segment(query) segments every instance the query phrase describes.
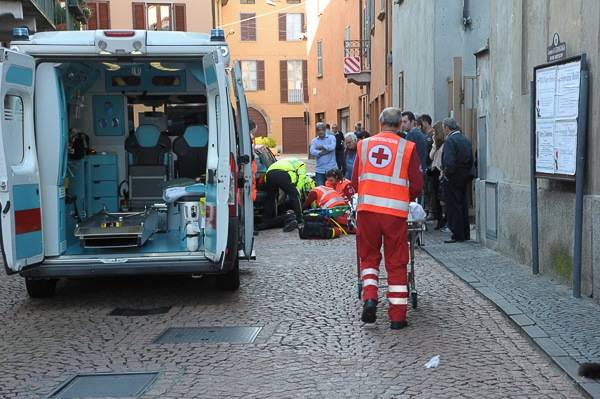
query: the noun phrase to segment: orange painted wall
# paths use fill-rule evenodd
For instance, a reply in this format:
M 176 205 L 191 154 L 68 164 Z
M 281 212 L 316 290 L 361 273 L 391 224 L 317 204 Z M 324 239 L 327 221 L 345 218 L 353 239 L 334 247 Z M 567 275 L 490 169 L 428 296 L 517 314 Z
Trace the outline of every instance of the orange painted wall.
M 192 32 L 198 32 L 209 33 L 212 26 L 212 0 L 167 0 L 155 1 L 147 1 L 148 4 L 156 3 L 167 4 L 179 4 L 184 3 L 186 6 L 186 30 Z M 132 1 L 141 2 L 144 0 L 110 0 L 110 21 L 112 29 L 131 29 L 133 24 L 133 20 Z
M 279 28 L 278 13 L 305 13 L 305 4 L 288 4 L 284 1 L 276 1 L 274 6 L 268 4 L 263 0 L 256 0 L 255 4 L 240 4 L 240 0 L 229 0 L 225 5 L 221 5 L 218 24 L 224 29 L 227 42 L 230 47 L 232 60 L 265 60 L 265 90 L 246 92 L 248 105 L 257 109 L 266 117 L 268 128 L 268 135 L 276 140 L 280 147 L 282 143 L 282 117 L 303 117 L 308 108 L 308 104 L 303 103 L 295 104 L 280 103 L 280 60 L 306 60 L 306 40 L 284 41 L 279 40 Z M 256 21 L 257 41 L 242 41 L 240 29 L 240 13 L 257 13 Z
M 348 82 L 344 76 L 344 49 L 345 27 L 350 26 L 350 40 L 360 40 L 360 0 L 322 0 L 307 3 L 308 27 L 308 71 L 311 125 L 314 125 L 316 113 L 325 113 L 326 121 L 330 123 L 337 122 L 339 109 L 349 108 L 350 112 L 349 130 L 353 130 L 354 125 L 358 122 L 362 122 L 362 112 L 360 104 L 360 97 L 363 91 L 358 85 Z M 317 76 L 317 41 L 322 41 L 323 55 L 323 73 L 321 77 Z

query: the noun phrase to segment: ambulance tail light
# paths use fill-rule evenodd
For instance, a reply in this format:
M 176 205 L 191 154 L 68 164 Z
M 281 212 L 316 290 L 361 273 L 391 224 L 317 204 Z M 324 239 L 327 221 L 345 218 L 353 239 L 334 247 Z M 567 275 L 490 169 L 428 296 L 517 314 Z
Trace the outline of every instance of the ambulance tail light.
M 109 31 L 104 31 L 104 34 L 106 37 L 121 38 L 133 37 L 135 35 L 135 31 L 131 30 L 111 30 Z
M 237 206 L 236 199 L 237 185 L 238 175 L 236 167 L 234 155 L 230 153 L 230 175 L 231 173 L 230 184 L 229 197 L 228 201 L 229 215 L 231 217 L 237 217 Z

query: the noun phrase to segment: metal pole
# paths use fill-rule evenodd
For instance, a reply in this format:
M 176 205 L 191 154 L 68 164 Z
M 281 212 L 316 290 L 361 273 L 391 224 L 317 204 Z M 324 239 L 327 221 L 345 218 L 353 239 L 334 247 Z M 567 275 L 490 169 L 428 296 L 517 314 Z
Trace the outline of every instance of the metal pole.
M 532 273 L 535 275 L 539 273 L 539 260 L 538 237 L 538 209 L 537 188 L 536 167 L 536 149 L 537 145 L 536 134 L 536 84 L 533 80 L 530 84 L 531 101 L 530 112 L 530 131 L 531 135 L 530 154 L 530 169 L 531 180 L 530 184 L 531 188 L 531 246 L 532 268 Z
M 576 178 L 576 189 L 575 228 L 573 266 L 573 273 L 572 277 L 573 281 L 573 296 L 578 299 L 581 295 L 581 279 L 582 257 L 582 241 L 583 219 L 583 190 L 585 182 L 585 161 L 587 130 L 588 108 L 588 83 L 589 75 L 586 64 L 586 57 L 582 54 L 581 65 L 580 91 L 578 121 L 577 143 Z

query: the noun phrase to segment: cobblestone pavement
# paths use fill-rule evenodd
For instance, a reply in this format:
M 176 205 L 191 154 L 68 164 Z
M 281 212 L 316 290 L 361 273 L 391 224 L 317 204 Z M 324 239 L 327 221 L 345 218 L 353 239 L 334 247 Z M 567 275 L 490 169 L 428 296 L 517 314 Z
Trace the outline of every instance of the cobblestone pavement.
M 273 231 L 260 234 L 257 245 L 258 262 L 242 264 L 242 288 L 236 293 L 217 292 L 212 279 L 170 278 L 132 278 L 66 281 L 61 283 L 56 297 L 48 300 L 28 300 L 20 277 L 0 277 L 0 398 L 38 398 L 46 396 L 72 375 L 85 372 L 160 371 L 158 379 L 142 397 L 147 398 L 206 398 L 231 397 L 286 398 L 290 397 L 355 398 L 576 398 L 581 396 L 570 380 L 543 355 L 489 302 L 423 252 L 418 250 L 417 281 L 421 293 L 419 309 L 409 313 L 410 325 L 405 331 L 389 330 L 385 306 L 380 307 L 377 325 L 363 326 L 359 320 L 360 304 L 356 298 L 354 245 L 352 236 L 333 241 L 299 241 L 296 235 Z M 255 342 L 250 344 L 156 344 L 152 342 L 169 326 L 231 326 L 263 326 Z M 115 307 L 145 308 L 172 306 L 167 314 L 136 317 L 109 316 Z M 441 363 L 438 369 L 425 369 L 424 365 L 432 356 L 440 354 Z
M 587 298 L 573 298 L 569 287 L 560 284 L 546 276 L 533 276 L 530 269 L 494 251 L 472 242 L 460 243 L 450 245 L 442 243 L 447 236 L 438 232 L 426 233 L 426 250 L 431 254 L 493 301 L 499 303 L 508 314 L 514 315 L 517 322 L 550 355 L 561 361 L 571 358 L 577 363 L 588 362 L 600 362 L 600 305 Z M 587 382 L 596 393 L 600 395 L 600 385 L 593 386 L 588 379 Z M 575 371 L 576 367 L 565 368 L 570 372 Z

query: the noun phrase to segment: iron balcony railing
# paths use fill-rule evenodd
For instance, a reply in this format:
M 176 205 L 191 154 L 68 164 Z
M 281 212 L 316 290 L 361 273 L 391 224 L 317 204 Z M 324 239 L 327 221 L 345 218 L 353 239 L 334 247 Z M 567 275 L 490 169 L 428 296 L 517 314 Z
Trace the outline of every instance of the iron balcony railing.
M 370 40 L 344 40 L 344 68 L 345 74 L 358 73 L 366 71 L 370 71 Z
M 55 10 L 57 6 L 57 0 L 29 0 L 32 6 L 40 12 L 50 25 L 55 25 Z

